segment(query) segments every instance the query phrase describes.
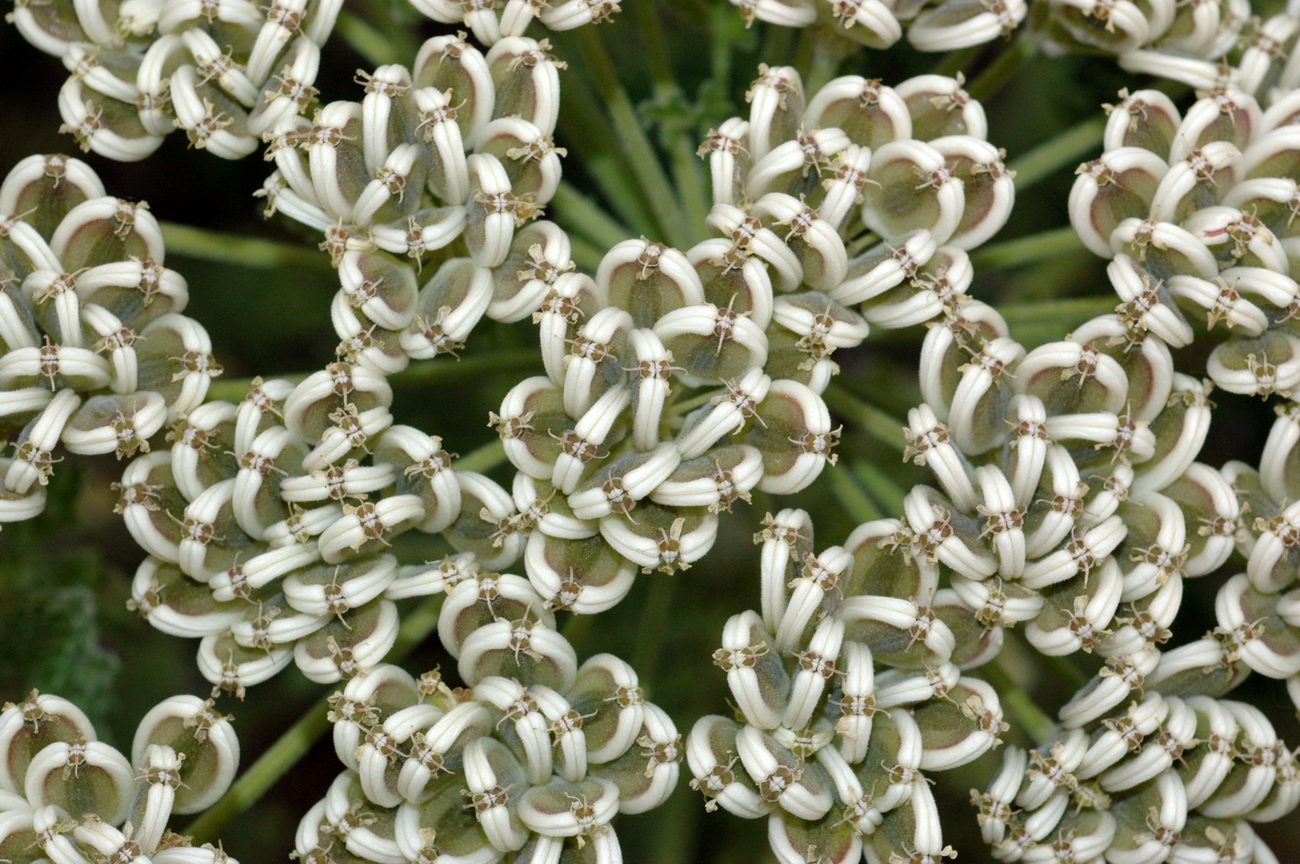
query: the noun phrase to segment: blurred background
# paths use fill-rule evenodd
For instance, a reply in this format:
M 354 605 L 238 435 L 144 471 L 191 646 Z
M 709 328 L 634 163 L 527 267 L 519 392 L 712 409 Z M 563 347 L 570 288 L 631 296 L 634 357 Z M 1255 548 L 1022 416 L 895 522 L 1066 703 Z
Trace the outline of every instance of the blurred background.
M 143 556 L 111 509 L 121 464 L 105 459 L 68 458 L 57 470 L 44 517 L 0 532 L 0 701 L 19 698 L 35 687 L 62 695 L 84 707 L 105 739 L 124 748 L 144 711 L 173 692 L 205 694 L 210 688 L 194 668 L 196 644 L 160 634 L 125 608 L 131 576 Z M 253 194 L 271 169 L 257 155 L 233 164 L 190 149 L 178 133 L 144 163 L 122 164 L 78 153 L 100 173 L 110 194 L 145 201 L 162 222 L 294 245 L 265 255 L 199 242 L 169 242 L 167 264 L 189 280 L 191 314 L 208 329 L 227 380 L 313 371 L 332 359 L 336 341 L 327 311 L 338 282 L 315 235 L 281 217 L 266 221 Z M 724 519 L 716 549 L 682 574 L 641 576 L 628 599 L 607 614 L 561 624 L 583 655 L 609 650 L 633 663 L 650 698 L 668 711 L 684 734 L 703 713 L 730 713 L 723 672 L 710 663 L 726 618 L 758 603 L 757 553 L 750 538 L 764 512 L 797 505 L 814 514 L 818 549 L 841 542 L 857 521 L 845 511 L 831 484 L 844 481 L 885 515 L 897 514 L 900 491 L 924 479 L 924 469 L 901 463 L 897 449 L 848 419 L 840 451 L 856 455 L 858 468 L 834 481 L 829 470 L 795 502 L 759 496 Z M 641 123 L 656 142 L 666 130 L 687 130 L 695 142 L 731 115 L 747 113 L 744 95 L 760 61 L 775 65 L 814 57 L 833 64 L 837 44 L 760 24 L 746 30 L 735 8 L 719 0 L 632 0 L 614 22 L 598 28 Z M 1142 87 L 1107 58 L 1035 56 L 1016 70 L 996 65 L 1015 44 L 1001 41 L 949 57 L 920 54 L 902 44 L 886 53 L 861 50 L 843 58 L 835 70 L 894 82 L 935 69 L 999 85 L 985 104 L 992 143 L 1007 149 L 1009 161 L 1096 117 L 1121 87 Z M 986 257 L 970 294 L 1005 310 L 1015 336 L 1030 346 L 1061 337 L 1071 327 L 1115 305 L 1100 261 L 1077 245 L 1027 265 Z M 632 864 L 754 864 L 771 861 L 764 824 L 706 811 L 684 772 L 680 787 L 665 808 L 618 823 L 625 859 Z M 8 25 L 0 27 L 0 173 L 31 152 L 75 152 L 75 141 L 58 133 L 57 93 L 67 74 L 56 59 L 38 53 Z M 395 419 L 443 436 L 446 449 L 465 453 L 493 439 L 485 420 L 512 384 L 532 370 L 406 376 L 395 384 Z M 319 86 L 322 101 L 360 98 L 353 70 L 409 60 L 421 40 L 441 32 L 399 0 L 348 0 L 348 25 L 328 43 Z M 317 744 L 263 798 L 221 832 L 226 850 L 246 864 L 286 861 L 297 822 L 341 769 L 327 737 Z M 923 328 L 900 333 L 875 332 L 859 350 L 837 353 L 842 383 L 890 418 L 920 402 L 914 371 Z M 235 715 L 246 767 L 330 689 L 311 683 L 292 668 L 221 707 Z M 569 148 L 564 178 L 599 204 L 603 198 L 589 171 L 620 146 L 615 139 L 565 140 L 566 117 L 599 108 L 601 100 L 569 36 L 551 37 L 570 69 L 560 74 L 564 96 L 558 143 Z M 934 777 L 947 840 L 967 863 L 991 861 L 981 845 L 967 790 L 984 786 L 1001 758 L 996 752 L 971 765 Z M 1256 462 L 1273 416 L 1271 405 L 1219 393 L 1213 429 L 1201 460 L 1217 466 L 1233 458 Z M 1019 196 L 1013 217 L 994 243 L 1067 226 L 1066 201 L 1076 163 L 1098 154 L 1087 150 Z M 1089 657 L 1046 666 L 1009 638 L 1010 671 L 1051 715 L 1099 664 Z M 636 7 L 645 3 L 661 18 L 679 90 L 671 99 L 651 88 Z M 1187 594 L 1172 645 L 1197 638 L 1213 626 L 1213 589 L 1242 563 L 1237 560 Z M 1266 710 L 1284 739 L 1300 742 L 1300 729 L 1282 686 L 1254 675 L 1235 695 Z M 484 323 L 471 339 L 463 359 L 536 346 L 531 326 Z M 1282 862 L 1300 861 L 1300 828 L 1292 818 L 1261 828 Z M 402 664 L 410 671 L 455 667 L 433 638 L 416 647 Z M 404 564 L 437 558 L 447 552 L 431 539 L 407 537 L 395 550 Z M 1181 371 L 1199 373 L 1208 345 L 1177 357 Z M 627 224 L 632 236 L 654 233 L 649 226 Z M 1007 741 L 1028 741 L 1014 728 Z

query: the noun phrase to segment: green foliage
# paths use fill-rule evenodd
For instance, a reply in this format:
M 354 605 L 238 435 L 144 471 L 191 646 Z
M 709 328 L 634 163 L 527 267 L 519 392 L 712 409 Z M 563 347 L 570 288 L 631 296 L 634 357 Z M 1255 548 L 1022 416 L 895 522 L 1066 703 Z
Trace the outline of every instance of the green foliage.
M 116 654 L 102 645 L 99 620 L 100 594 L 106 570 L 102 555 L 95 547 L 66 542 L 71 528 L 77 525 L 75 506 L 83 472 L 71 465 L 51 482 L 48 508 L 43 518 L 6 526 L 0 538 L 0 639 L 0 693 L 17 696 L 34 688 L 59 694 L 79 705 L 97 725 L 112 711 L 121 662 Z

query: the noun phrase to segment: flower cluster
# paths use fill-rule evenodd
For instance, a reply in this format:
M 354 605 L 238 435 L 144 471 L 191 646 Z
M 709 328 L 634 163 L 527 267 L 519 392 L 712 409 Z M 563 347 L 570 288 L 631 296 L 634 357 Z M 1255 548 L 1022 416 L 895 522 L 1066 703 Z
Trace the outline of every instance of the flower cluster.
M 524 578 L 472 569 L 448 587 L 438 626 L 445 648 L 458 659 L 458 674 L 466 687 L 450 688 L 436 669 L 415 679 L 398 667 L 384 664 L 350 680 L 331 700 L 335 752 L 347 768 L 299 824 L 295 857 L 306 864 L 339 860 L 339 845 L 357 859 L 384 864 L 426 864 L 435 860 L 496 861 L 529 864 L 567 860 L 614 862 L 623 860 L 611 820 L 619 813 L 640 813 L 661 805 L 677 783 L 680 739 L 669 716 L 646 699 L 631 666 L 610 654 L 595 655 L 579 666 L 572 646 L 555 629 L 552 616 Z
M 202 403 L 211 378 L 219 373 L 205 329 L 181 314 L 189 297 L 182 276 L 164 266 L 163 233 L 145 205 L 107 196 L 92 168 L 76 159 L 53 155 L 28 157 L 17 164 L 0 184 L 0 440 L 13 446 L 12 456 L 0 458 L 0 524 L 31 518 L 41 513 L 60 442 L 70 453 L 131 455 L 149 448 L 148 440 L 168 421 Z
M 34 691 L 21 703 L 4 705 L 0 724 L 0 859 L 16 862 L 50 861 L 59 864 L 90 864 L 94 862 L 154 862 L 158 864 L 236 864 L 219 847 L 191 845 L 191 841 L 167 828 L 171 815 L 195 813 L 208 808 L 223 795 L 236 773 L 240 748 L 229 718 L 215 711 L 212 702 L 189 696 L 173 696 L 146 713 L 135 732 L 130 759 L 97 738 L 93 725 L 82 711 L 63 698 Z
M 522 36 L 534 19 L 553 31 L 565 31 L 589 24 L 605 22 L 620 10 L 621 0 L 520 0 L 410 0 L 412 6 L 434 21 L 446 25 L 462 25 L 468 28 L 480 43 L 490 46 L 504 38 Z
M 1133 702 L 1083 722 L 1069 723 L 1036 749 L 1006 748 L 1002 768 L 984 793 L 971 792 L 983 836 L 998 861 L 1106 861 L 1118 864 L 1155 864 L 1166 861 L 1202 861 L 1229 864 L 1264 864 L 1277 861 L 1250 823 L 1277 820 L 1291 813 L 1300 801 L 1300 765 L 1262 712 L 1246 703 L 1216 698 L 1223 680 L 1177 662 L 1174 651 L 1164 656 L 1148 681 L 1149 691 Z
M 1289 10 L 1262 19 L 1248 0 L 1213 0 L 1192 4 L 1166 0 L 1047 0 L 1035 4 L 1033 27 L 1040 38 L 1056 48 L 1114 54 L 1123 68 L 1207 90 L 1231 87 L 1255 94 L 1286 93 L 1300 84 L 1300 67 L 1290 61 L 1300 35 L 1300 20 Z
M 1290 272 L 1300 206 L 1300 164 L 1295 153 L 1300 90 L 1294 91 L 1264 111 L 1250 95 L 1229 88 L 1202 97 L 1182 117 L 1169 99 L 1155 90 L 1120 94 L 1125 98 L 1111 110 L 1105 133 L 1105 153 L 1081 167 L 1070 197 L 1070 220 L 1087 248 L 1111 260 L 1108 272 L 1115 290 L 1130 306 L 1141 307 L 1143 324 L 1174 348 L 1192 343 L 1202 321 L 1210 332 L 1222 321 L 1228 337 L 1209 355 L 1208 373 L 1219 387 L 1234 393 L 1257 394 L 1288 393 L 1300 383 L 1300 331 L 1292 321 L 1300 311 L 1300 288 Z
M 259 136 L 287 114 L 295 114 L 313 101 L 321 47 L 330 34 L 343 0 L 277 0 L 267 7 L 243 0 L 193 0 L 189 2 L 53 3 L 19 0 L 9 18 L 29 42 L 44 52 L 59 57 L 71 75 L 59 93 L 59 107 L 65 126 L 84 148 L 111 159 L 133 162 L 151 155 L 174 128 L 184 129 L 193 147 L 203 148 L 225 159 L 238 159 L 256 150 Z
M 747 819 L 767 818 L 769 843 L 781 864 L 856 862 L 866 855 L 868 861 L 934 862 L 953 853 L 943 842 L 939 816 L 926 774 L 965 765 L 997 745 L 1005 728 L 998 693 L 988 684 L 963 672 L 990 660 L 1001 648 L 1001 629 L 985 627 L 951 589 L 939 589 L 940 567 L 908 550 L 904 523 L 894 519 L 864 523 L 841 545 L 813 554 L 813 523 L 804 511 L 786 510 L 767 518 L 755 541 L 761 544 L 761 613 L 750 611 L 731 617 L 713 661 L 724 670 L 737 710 L 737 719 L 709 715 L 696 723 L 685 745 L 688 763 L 709 810 L 719 807 Z
M 1291 698 L 1300 711 L 1300 593 L 1297 589 L 1297 553 L 1300 510 L 1294 503 L 1297 498 L 1296 468 L 1300 438 L 1300 408 L 1292 402 L 1280 405 L 1257 470 L 1238 462 L 1228 463 L 1222 471 L 1240 499 L 1242 516 L 1237 533 L 1238 549 L 1246 559 L 1246 571 L 1228 580 L 1218 591 L 1215 608 L 1218 627 L 1200 643 L 1201 656 L 1207 656 L 1213 645 L 1222 648 L 1226 662 L 1234 662 L 1240 675 L 1249 670 L 1273 679 L 1286 679 Z
M 310 679 L 329 684 L 378 664 L 397 640 L 399 617 L 395 600 L 441 591 L 440 577 L 402 574 L 388 547 L 405 530 L 440 532 L 456 548 L 478 556 L 484 567 L 509 563 L 520 553 L 518 543 L 492 545 L 496 523 L 513 513 L 510 495 L 480 473 L 451 470 L 453 457 L 441 448 L 441 439 L 391 422 L 391 389 L 379 373 L 336 362 L 295 386 L 284 380 L 258 381 L 238 405 L 217 401 L 204 404 L 174 424 L 168 435 L 174 446 L 134 460 L 123 475 L 118 506 L 134 539 L 150 554 L 133 579 L 131 604 L 159 630 L 183 637 L 202 637 L 198 654 L 199 670 L 216 688 L 243 697 L 244 688 L 267 679 L 293 661 Z
M 759 20 L 775 25 L 800 28 L 819 25 L 867 47 L 881 49 L 894 45 L 903 36 L 903 24 L 907 23 L 907 38 L 912 46 L 923 51 L 952 51 L 986 43 L 1000 37 L 1009 37 L 1025 18 L 1028 8 L 1026 0 L 944 0 L 900 3 L 895 0 L 730 0 L 740 11 L 747 25 Z
M 1048 656 L 1097 650 L 1122 678 L 1131 663 L 1150 671 L 1143 660 L 1163 640 L 1181 599 L 1182 577 L 1207 574 L 1223 563 L 1232 550 L 1237 506 L 1230 486 L 1217 471 L 1194 461 L 1208 432 L 1211 409 L 1204 382 L 1174 372 L 1169 348 L 1144 330 L 1132 304 L 1083 324 L 1064 341 L 1046 344 L 1026 353 L 994 309 L 973 301 L 956 316 L 931 329 L 923 346 L 920 373 L 925 404 L 909 412 L 907 457 L 930 468 L 941 487 L 916 486 L 905 499 L 907 541 L 915 553 L 944 565 L 959 597 L 991 627 L 1027 622 L 1026 637 Z
M 532 314 L 554 282 L 572 267 L 567 236 L 550 222 L 532 223 L 558 187 L 563 151 L 551 141 L 559 108 L 559 63 L 549 56 L 547 43 L 514 36 L 501 39 L 485 56 L 460 35 L 433 38 L 423 45 L 411 69 L 393 64 L 359 75 L 367 93 L 361 102 L 333 102 L 308 117 L 298 113 L 280 120 L 266 135 L 276 168 L 259 193 L 268 199 L 268 214 L 278 211 L 321 232 L 342 284 L 330 310 L 343 355 L 385 373 L 400 371 L 409 359 L 455 352 L 483 316 L 513 322 Z M 430 260 L 439 266 L 421 287 L 418 272 Z
M 527 536 L 526 571 L 537 590 L 555 606 L 587 614 L 609 608 L 627 595 L 637 569 L 682 570 L 709 551 L 717 531 L 717 513 L 755 490 L 784 495 L 804 489 L 834 457 L 839 434 L 820 395 L 838 369 L 832 353 L 862 343 L 872 324 L 887 328 L 915 325 L 960 305 L 973 274 L 966 251 L 991 236 L 1005 222 L 1014 193 L 999 151 L 985 140 L 984 112 L 953 79 L 927 75 L 891 88 L 854 76 L 833 80 L 806 102 L 795 70 L 763 66 L 750 92 L 750 119 L 732 118 L 711 133 L 700 151 L 710 162 L 714 201 L 708 224 L 715 236 L 684 252 L 642 238 L 618 243 L 604 256 L 594 280 L 577 273 L 555 281 L 537 314 L 546 373 L 513 387 L 492 419 L 518 472 L 513 490 L 520 517 L 502 529 Z

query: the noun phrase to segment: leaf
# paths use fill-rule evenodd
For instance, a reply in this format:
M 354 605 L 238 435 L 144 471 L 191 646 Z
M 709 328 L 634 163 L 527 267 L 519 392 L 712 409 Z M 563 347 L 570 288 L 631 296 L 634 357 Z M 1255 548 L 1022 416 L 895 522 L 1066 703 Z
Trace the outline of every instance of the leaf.
M 63 696 L 84 709 L 96 726 L 103 726 L 113 704 L 112 692 L 120 665 L 119 658 L 100 643 L 97 590 L 104 569 L 101 557 L 93 549 L 67 542 L 66 530 L 76 524 L 72 506 L 81 480 L 74 466 L 64 466 L 52 484 L 48 507 L 41 519 L 5 526 L 3 537 L 4 556 L 0 556 L 0 655 L 6 659 L 0 666 L 0 693 L 6 698 L 18 698 L 34 688 Z

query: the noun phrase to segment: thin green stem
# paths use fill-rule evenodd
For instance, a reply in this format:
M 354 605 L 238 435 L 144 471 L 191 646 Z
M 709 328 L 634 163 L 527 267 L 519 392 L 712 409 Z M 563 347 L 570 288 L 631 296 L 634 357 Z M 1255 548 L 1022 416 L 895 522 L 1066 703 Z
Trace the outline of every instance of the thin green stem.
M 653 575 L 638 627 L 635 648 L 630 661 L 633 667 L 645 681 L 653 680 L 653 671 L 657 664 L 663 637 L 671 628 L 668 621 L 674 593 L 680 578 L 679 573 Z
M 977 272 L 981 273 L 999 269 L 1020 267 L 1065 254 L 1086 251 L 1073 228 L 1069 225 L 983 247 L 971 254 L 971 261 Z
M 1076 162 L 1083 156 L 1100 147 L 1106 121 L 1104 117 L 1094 117 L 1075 126 L 1039 145 L 1011 162 L 1008 167 L 1016 172 L 1015 181 L 1016 191 L 1023 191 L 1057 171 Z
M 514 349 L 494 352 L 453 361 L 418 362 L 410 365 L 403 371 L 388 376 L 388 382 L 396 386 L 439 381 L 449 381 L 477 377 L 488 373 L 516 370 L 538 364 L 537 350 Z M 207 396 L 208 400 L 240 401 L 253 385 L 253 379 L 219 379 L 211 384 Z M 315 373 L 303 372 L 273 377 L 286 379 L 294 383 L 300 382 Z
M 338 16 L 335 30 L 345 42 L 367 61 L 375 66 L 393 63 L 411 63 L 414 58 L 414 51 L 405 51 L 404 39 L 395 39 L 393 34 L 386 34 L 367 21 L 348 10 L 343 9 Z
M 589 614 L 581 614 L 571 613 L 568 619 L 561 628 L 560 633 L 576 651 L 591 630 L 596 616 Z
M 825 28 L 818 28 L 815 49 L 805 80 L 805 90 L 809 93 L 814 93 L 834 77 L 844 59 L 853 54 L 858 46 L 850 40 L 842 38 L 840 34 Z
M 709 5 L 709 32 L 712 45 L 710 61 L 710 78 L 718 84 L 724 92 L 730 92 L 731 63 L 733 51 L 733 47 L 728 36 L 730 21 L 729 16 L 737 16 L 736 10 L 728 5 L 714 2 Z
M 165 221 L 160 223 L 166 248 L 170 254 L 183 257 L 218 262 L 226 265 L 254 269 L 309 269 L 319 271 L 329 271 L 329 257 L 314 250 L 283 242 L 226 233 Z
M 498 438 L 478 447 L 467 454 L 453 461 L 452 468 L 458 471 L 472 471 L 481 472 L 489 470 L 505 461 L 505 454 L 503 442 Z
M 791 44 L 794 38 L 794 30 L 788 27 L 776 26 L 768 26 L 760 50 L 759 61 L 771 65 L 781 65 L 790 54 Z
M 896 481 L 885 473 L 873 462 L 866 460 L 854 460 L 849 463 L 849 469 L 858 479 L 878 505 L 881 513 L 887 516 L 900 516 L 903 512 L 903 503 L 906 492 Z
M 245 771 L 220 800 L 187 826 L 182 833 L 193 837 L 199 843 L 213 839 L 237 817 L 259 800 L 282 777 L 295 765 L 330 727 L 327 697 L 319 700 L 287 730 Z M 397 639 L 387 658 L 388 662 L 398 662 L 415 646 L 421 643 L 436 627 L 443 598 L 439 596 L 428 599 L 405 614 Z
M 610 215 L 601 207 L 566 181 L 561 181 L 552 200 L 554 219 L 571 233 L 580 234 L 597 246 L 610 247 L 635 235 L 632 231 Z
M 1007 322 L 1013 336 L 1024 345 L 1031 347 L 1047 342 L 1061 339 L 1064 334 L 1092 318 L 1112 312 L 1118 304 L 1118 300 L 1113 294 L 1097 297 L 1056 299 L 998 306 L 999 311 Z
M 1056 728 L 1056 724 L 1012 678 L 1003 665 L 1002 658 L 981 667 L 979 671 L 988 682 L 993 686 L 1006 713 L 1013 717 L 1035 743 L 1043 743 L 1052 735 Z
M 848 255 L 853 258 L 863 253 L 880 241 L 879 236 L 873 232 L 868 231 L 850 241 L 847 250 Z
M 689 232 L 690 240 L 703 239 L 706 233 L 704 219 L 708 212 L 707 181 L 695 152 L 697 143 L 691 140 L 689 127 L 680 123 L 659 123 L 660 140 L 668 152 L 675 189 L 685 216 L 684 230 Z M 645 48 L 653 87 L 654 101 L 663 106 L 685 104 L 685 99 L 673 70 L 657 6 L 654 0 L 640 0 L 634 6 L 639 36 Z
M 597 30 L 602 28 L 585 27 L 576 29 L 576 38 L 591 78 L 607 107 L 619 142 L 632 164 L 635 176 L 651 207 L 652 214 L 664 238 L 673 245 L 684 248 L 690 245 L 690 237 L 682 210 L 656 154 L 637 117 L 630 98 L 619 79 L 614 65 Z
M 879 407 L 866 403 L 837 383 L 832 383 L 822 395 L 828 406 L 878 440 L 900 453 L 906 448 L 906 440 L 902 430 L 904 423 Z
M 682 415 L 710 402 L 718 393 L 714 390 L 706 390 L 706 391 L 670 404 L 665 414 L 665 418 L 670 418 Z
M 963 70 L 970 67 L 985 49 L 985 45 L 978 45 L 945 54 L 943 59 L 933 70 L 932 74 L 952 77 Z
M 1026 651 L 1031 652 L 1037 661 L 1045 664 L 1051 671 L 1054 676 L 1059 678 L 1072 691 L 1076 691 L 1090 680 L 1090 676 L 1077 666 L 1071 659 L 1076 655 L 1054 656 L 1043 655 L 1028 640 L 1023 630 L 1019 628 L 1009 628 L 1009 632 Z
M 659 17 L 659 13 L 655 0 L 640 0 L 634 5 L 633 12 L 636 18 L 638 34 L 646 52 L 647 65 L 656 88 L 669 88 L 676 89 L 676 82 Z
M 801 30 L 796 41 L 792 59 L 790 65 L 799 70 L 805 70 L 809 69 L 816 54 L 817 35 L 822 28 L 809 27 Z M 814 92 L 810 87 L 808 92 Z
M 600 102 L 583 76 L 568 76 L 564 82 L 565 96 L 562 107 L 563 115 L 559 128 L 562 134 L 562 142 L 571 153 L 570 164 L 580 164 L 623 223 L 635 229 L 634 233 L 653 232 L 654 218 L 639 188 L 634 167 L 624 151 L 611 145 L 616 136 L 610 121 L 599 109 Z M 557 39 L 563 39 L 564 34 L 558 34 Z
M 995 60 L 976 77 L 966 89 L 972 98 L 982 101 L 986 101 L 999 91 L 1038 52 L 1039 40 L 1023 32 L 1007 49 L 998 54 Z
M 830 470 L 828 475 L 832 493 L 843 509 L 857 522 L 866 522 L 880 519 L 883 514 L 867 494 L 848 472 L 841 470 Z
M 574 262 L 582 272 L 593 273 L 597 271 L 607 249 L 603 252 L 601 247 L 586 238 L 570 235 L 571 255 Z
M 675 181 L 677 196 L 682 206 L 685 216 L 684 230 L 693 242 L 699 242 L 708 237 L 706 221 L 710 206 L 710 182 L 694 143 L 684 137 L 672 142 L 670 157 L 670 165 Z

